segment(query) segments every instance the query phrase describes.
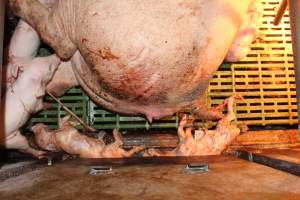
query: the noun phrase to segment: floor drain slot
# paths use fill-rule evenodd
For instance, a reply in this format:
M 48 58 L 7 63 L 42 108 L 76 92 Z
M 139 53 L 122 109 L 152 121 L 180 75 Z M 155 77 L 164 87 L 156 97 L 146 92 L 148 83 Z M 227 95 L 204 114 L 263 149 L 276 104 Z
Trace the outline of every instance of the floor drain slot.
M 186 166 L 186 171 L 192 173 L 204 173 L 209 171 L 209 167 L 208 164 L 198 163 L 191 163 Z
M 108 174 L 112 173 L 112 167 L 110 166 L 94 166 L 90 168 L 89 173 L 91 175 L 101 175 Z

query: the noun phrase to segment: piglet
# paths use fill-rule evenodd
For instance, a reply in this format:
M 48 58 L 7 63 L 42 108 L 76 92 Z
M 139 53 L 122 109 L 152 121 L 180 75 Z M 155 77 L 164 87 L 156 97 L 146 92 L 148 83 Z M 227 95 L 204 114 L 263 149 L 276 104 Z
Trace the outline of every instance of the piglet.
M 40 44 L 40 39 L 38 33 L 26 22 L 21 19 L 20 19 L 10 41 L 9 48 L 9 58 L 10 62 L 8 64 L 5 68 L 6 72 L 5 74 L 6 84 L 9 87 L 17 78 L 19 74 L 23 69 L 23 66 L 19 65 L 16 65 L 11 62 L 11 58 L 12 60 L 14 56 L 15 57 L 23 59 L 29 59 L 29 60 L 33 59 L 36 55 L 38 51 Z M 43 5 L 49 9 L 53 8 L 57 2 L 57 0 L 39 0 Z
M 18 149 L 32 154 L 36 156 L 40 156 L 42 152 L 31 149 L 25 137 L 20 134 L 19 130 L 26 122 L 29 119 L 30 115 L 42 109 L 43 105 L 43 98 L 45 94 L 46 84 L 50 81 L 60 62 L 60 59 L 55 55 L 52 56 L 35 58 L 30 60 L 27 58 L 25 59 L 15 58 L 11 60 L 11 64 L 25 66 L 15 82 L 7 89 L 4 101 L 1 123 L 4 123 L 4 129 L 5 137 L 2 141 L 8 149 Z
M 188 123 L 188 119 L 186 115 L 181 119 L 178 129 L 179 144 L 174 150 L 170 151 L 162 151 L 152 148 L 145 151 L 144 156 L 189 156 L 212 155 L 217 155 L 221 154 L 234 139 L 239 135 L 240 131 L 235 125 L 231 124 L 231 121 L 235 119 L 235 116 L 233 108 L 233 104 L 235 99 L 242 99 L 238 96 L 227 98 L 220 107 L 227 105 L 228 114 L 218 121 L 217 126 L 215 130 L 198 130 L 193 137 L 192 127 L 184 128 Z
M 113 158 L 128 157 L 132 156 L 145 148 L 139 147 L 135 147 L 128 151 L 127 151 L 122 148 L 123 142 L 119 133 L 117 130 L 112 131 L 115 141 L 116 142 L 106 145 L 102 138 L 94 138 L 81 134 L 75 127 L 76 123 L 69 121 L 69 116 L 63 117 L 60 122 L 60 129 L 52 131 L 47 128 L 44 124 L 40 123 L 33 126 L 32 130 L 35 136 L 35 140 L 38 146 L 42 148 L 49 151 L 57 151 L 62 150 L 70 154 L 78 155 L 83 158 Z

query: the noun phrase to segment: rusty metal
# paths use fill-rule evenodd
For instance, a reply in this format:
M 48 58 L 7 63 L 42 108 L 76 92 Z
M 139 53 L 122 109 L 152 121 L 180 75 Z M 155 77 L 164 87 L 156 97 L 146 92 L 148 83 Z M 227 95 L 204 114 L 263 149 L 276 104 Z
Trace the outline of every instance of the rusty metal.
M 274 19 L 273 24 L 277 26 L 277 24 L 278 26 L 282 18 L 283 17 L 288 5 L 288 1 L 286 0 L 282 0 L 282 1 L 278 10 Z
M 289 13 L 290 19 L 291 32 L 292 38 L 293 54 L 295 70 L 296 86 L 297 105 L 298 117 L 298 129 L 300 133 L 300 91 L 300 41 L 300 0 L 288 0 L 288 6 L 290 14 Z M 300 136 L 300 134 L 299 133 L 299 138 Z
M 261 149 L 273 147 L 273 148 L 280 147 L 284 147 L 299 146 L 300 142 L 298 136 L 298 129 L 293 129 L 289 130 L 285 129 L 286 130 L 270 130 L 248 131 L 245 133 L 238 136 L 235 141 L 232 141 L 231 148 L 244 148 L 249 147 Z M 176 129 L 172 130 L 155 132 L 146 133 L 148 132 L 141 132 L 128 131 L 122 136 L 124 144 L 123 147 L 126 148 L 131 148 L 135 146 L 143 146 L 147 148 L 158 148 L 156 147 L 165 148 L 173 148 L 177 147 L 179 141 Z M 108 142 L 112 142 L 111 134 L 106 134 L 105 138 Z
M 175 130 L 173 131 L 169 130 L 171 131 L 166 131 L 158 133 L 151 133 L 153 134 L 145 133 L 137 133 L 127 132 L 130 134 L 127 134 L 123 135 L 123 139 L 124 143 L 123 147 L 126 148 L 130 148 L 136 146 L 144 146 L 147 148 L 154 148 L 158 147 L 167 148 L 175 148 L 178 144 L 179 140 Z
M 292 148 L 288 149 L 266 149 L 254 152 L 257 153 L 259 153 L 258 154 L 270 157 L 277 159 L 283 160 L 295 163 L 300 165 L 300 153 L 299 148 Z
M 300 142 L 299 138 L 298 137 L 298 130 L 296 129 L 292 129 L 288 130 L 286 129 L 284 130 L 265 130 L 253 131 L 249 131 L 237 137 L 238 138 L 234 141 L 233 141 L 232 145 L 262 145 L 281 144 L 299 144 Z

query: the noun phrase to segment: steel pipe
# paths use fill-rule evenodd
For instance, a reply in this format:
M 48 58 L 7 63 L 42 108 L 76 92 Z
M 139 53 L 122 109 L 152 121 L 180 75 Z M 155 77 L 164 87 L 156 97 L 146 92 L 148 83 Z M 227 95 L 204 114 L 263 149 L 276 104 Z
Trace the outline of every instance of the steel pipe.
M 279 8 L 277 12 L 274 20 L 273 23 L 275 26 L 279 25 L 280 22 L 282 18 L 283 17 L 288 5 L 288 4 L 287 0 L 282 0 L 282 1 Z
M 0 0 L 0 87 L 1 89 L 2 77 L 2 72 L 3 56 L 3 49 L 4 33 L 4 22 L 5 8 L 5 4 L 6 0 Z M 0 104 L 1 102 L 1 91 L 0 93 Z
M 298 118 L 298 122 L 299 138 L 300 136 L 300 0 L 288 0 L 288 6 L 290 14 L 289 13 L 290 18 L 290 22 L 292 39 L 293 54 L 295 70 L 296 88 L 297 104 Z
M 2 98 L 1 96 L 2 90 L 1 92 L 2 84 L 1 86 L 2 80 L 2 73 L 3 55 L 3 51 L 4 33 L 4 24 L 5 6 L 6 0 L 0 0 L 0 115 L 4 114 L 2 113 L 1 104 L 2 104 L 1 99 Z M 4 124 L 0 121 L 0 143 L 1 141 L 1 139 L 5 137 L 2 124 Z M 0 161 L 2 156 L 1 149 L 0 150 Z M 0 119 L 1 121 L 2 119 L 2 117 L 0 117 Z

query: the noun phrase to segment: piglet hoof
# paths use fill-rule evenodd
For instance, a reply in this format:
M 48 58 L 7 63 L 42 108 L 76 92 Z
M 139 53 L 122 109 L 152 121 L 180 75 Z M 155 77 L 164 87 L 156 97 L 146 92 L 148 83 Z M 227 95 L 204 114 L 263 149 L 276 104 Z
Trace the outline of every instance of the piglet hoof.
M 36 158 L 41 159 L 45 157 L 45 153 L 47 152 L 43 151 L 36 150 L 33 154 Z
M 243 96 L 239 95 L 235 95 L 232 97 L 236 100 L 243 100 L 244 99 Z
M 36 158 L 41 159 L 45 157 L 45 153 L 47 152 L 39 150 L 38 150 L 31 148 L 30 149 L 22 150 L 20 151 L 24 153 L 29 153 L 35 157 Z
M 259 31 L 257 34 L 256 39 L 256 40 L 263 41 L 264 41 L 265 35 L 264 33 Z
M 150 157 L 159 156 L 159 154 L 156 149 L 152 148 L 148 149 L 143 152 L 143 157 Z
M 186 114 L 182 117 L 182 118 L 179 124 L 179 125 L 183 127 L 187 124 L 188 118 Z
M 144 146 L 137 146 L 132 148 L 135 150 L 136 154 L 137 153 L 142 151 L 146 149 L 145 148 Z
M 221 104 L 214 108 L 214 110 L 221 112 L 222 112 L 224 108 L 228 105 L 229 102 L 233 102 L 235 100 L 243 100 L 244 98 L 240 95 L 234 95 L 232 96 L 231 96 L 225 99 L 222 104 Z
M 146 148 L 143 146 L 136 146 L 134 147 L 130 150 L 126 152 L 124 156 L 126 157 L 130 157 L 137 153 L 138 153 L 144 150 Z

